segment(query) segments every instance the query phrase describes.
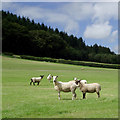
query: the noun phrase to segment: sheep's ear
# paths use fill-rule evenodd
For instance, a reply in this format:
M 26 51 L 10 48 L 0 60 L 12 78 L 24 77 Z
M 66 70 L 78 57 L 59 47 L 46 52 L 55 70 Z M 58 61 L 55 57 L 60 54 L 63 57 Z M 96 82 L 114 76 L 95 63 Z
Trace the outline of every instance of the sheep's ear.
M 82 79 L 80 79 L 79 81 L 80 83 Z

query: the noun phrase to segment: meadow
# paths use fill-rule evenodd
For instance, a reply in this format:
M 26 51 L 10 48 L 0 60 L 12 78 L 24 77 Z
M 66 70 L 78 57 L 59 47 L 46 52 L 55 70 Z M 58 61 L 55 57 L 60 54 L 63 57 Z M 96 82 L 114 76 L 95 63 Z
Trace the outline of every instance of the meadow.
M 28 60 L 13 58 L 11 58 L 3 56 L 2 59 L 2 118 L 118 118 L 118 70 L 116 69 L 101 68 L 93 67 L 81 66 L 65 64 L 45 62 L 43 62 Z M 102 88 L 101 93 L 100 91 L 101 98 L 97 99 L 97 94 L 95 93 L 92 94 L 88 93 L 85 100 L 82 99 L 82 94 L 79 89 L 79 87 L 76 91 L 77 95 L 77 99 L 75 100 L 71 100 L 72 98 L 72 93 L 65 93 L 61 92 L 61 100 L 58 100 L 58 93 L 54 89 L 53 82 L 49 83 L 47 79 L 46 78 L 49 73 L 53 75 L 59 75 L 58 80 L 61 81 L 68 81 L 73 80 L 74 76 L 75 77 L 82 79 L 86 79 L 88 83 L 91 83 L 96 82 L 101 84 Z M 31 77 L 35 76 L 39 76 L 41 75 L 45 75 L 39 86 L 34 86 L 29 84 L 30 82 Z

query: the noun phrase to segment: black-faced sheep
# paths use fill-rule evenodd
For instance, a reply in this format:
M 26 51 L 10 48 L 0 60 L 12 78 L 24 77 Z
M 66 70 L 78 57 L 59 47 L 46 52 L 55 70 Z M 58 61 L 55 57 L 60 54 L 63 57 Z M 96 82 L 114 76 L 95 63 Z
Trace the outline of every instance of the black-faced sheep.
M 86 92 L 87 93 L 92 93 L 96 92 L 98 96 L 99 99 L 100 95 L 100 92 L 101 88 L 100 84 L 96 83 L 86 84 L 82 83 L 80 79 L 79 81 L 76 82 L 76 84 L 80 84 L 80 90 L 82 91 L 83 95 L 83 99 L 85 99 Z
M 60 93 L 61 91 L 66 92 L 72 92 L 73 96 L 72 99 L 73 101 L 76 97 L 76 95 L 75 91 L 78 86 L 79 85 L 77 85 L 75 80 L 67 82 L 65 82 L 57 81 L 58 76 L 53 76 L 53 82 L 55 90 L 58 91 L 58 98 L 60 101 Z
M 39 85 L 40 81 L 43 79 L 44 75 L 40 75 L 40 77 L 35 77 L 31 78 L 30 86 L 31 85 L 33 81 L 33 85 L 35 85 L 35 83 L 39 83 L 36 85 Z

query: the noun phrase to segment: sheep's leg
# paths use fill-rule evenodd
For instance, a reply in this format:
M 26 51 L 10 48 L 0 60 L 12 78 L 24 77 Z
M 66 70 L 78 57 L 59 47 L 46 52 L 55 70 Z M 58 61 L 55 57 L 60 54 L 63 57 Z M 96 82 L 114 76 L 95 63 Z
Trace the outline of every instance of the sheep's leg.
M 35 82 L 33 82 L 34 87 L 35 86 Z
M 36 85 L 39 85 L 39 81 L 38 84 Z
M 30 84 L 31 85 L 33 81 L 32 82 L 32 78 Z
M 97 92 L 98 96 L 98 98 L 100 98 L 100 94 L 101 93 Z
M 85 99 L 85 97 L 86 93 L 83 93 L 83 99 Z
M 58 93 L 58 99 L 60 100 L 61 99 L 60 96 L 60 90 Z
M 32 82 L 32 80 L 30 83 L 31 86 Z
M 72 99 L 73 101 L 75 99 L 77 95 L 76 95 L 75 91 L 72 91 L 73 96 Z

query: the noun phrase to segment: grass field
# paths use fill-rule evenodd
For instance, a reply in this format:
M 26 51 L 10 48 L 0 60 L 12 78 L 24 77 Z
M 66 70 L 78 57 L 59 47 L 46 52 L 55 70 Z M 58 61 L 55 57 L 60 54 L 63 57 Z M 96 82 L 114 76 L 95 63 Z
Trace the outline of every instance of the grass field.
M 3 69 L 2 70 L 2 118 L 118 118 L 118 70 L 116 69 L 94 68 L 92 67 L 79 66 L 64 64 L 51 63 L 47 62 L 42 62 L 26 60 L 6 57 L 3 57 L 2 60 Z M 65 93 L 61 92 L 61 100 L 58 100 L 57 91 L 55 91 L 52 82 L 50 84 L 46 78 L 49 73 L 60 76 L 58 78 L 59 81 L 69 81 L 76 77 L 83 79 L 87 79 L 88 83 L 97 82 L 101 84 L 102 88 L 101 94 L 101 98 L 98 99 L 96 93 L 91 94 L 87 94 L 87 99 L 83 100 L 82 99 L 82 94 L 78 88 L 76 91 L 77 95 L 77 99 L 72 101 L 72 93 Z M 36 76 L 42 75 L 44 74 L 45 76 L 39 86 L 31 86 L 29 85 L 31 77 Z

